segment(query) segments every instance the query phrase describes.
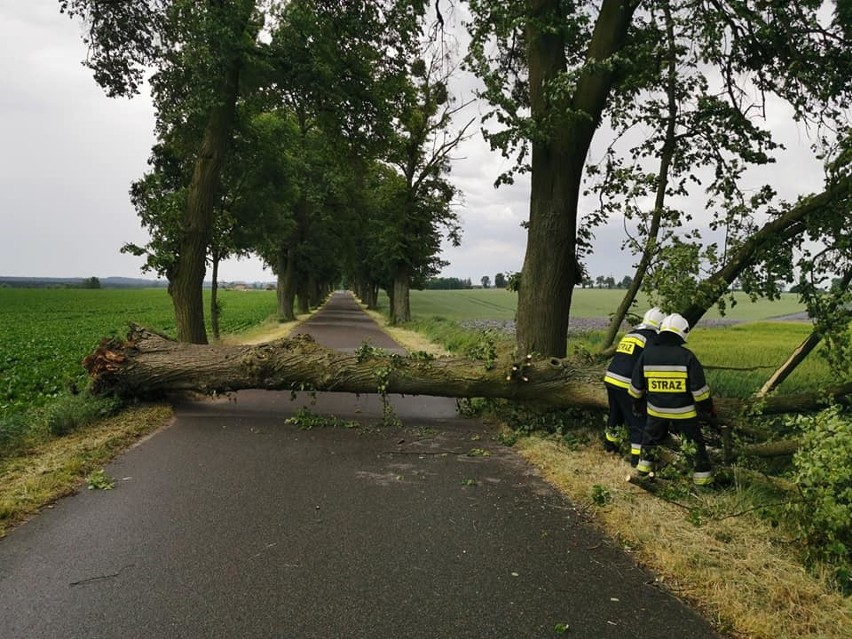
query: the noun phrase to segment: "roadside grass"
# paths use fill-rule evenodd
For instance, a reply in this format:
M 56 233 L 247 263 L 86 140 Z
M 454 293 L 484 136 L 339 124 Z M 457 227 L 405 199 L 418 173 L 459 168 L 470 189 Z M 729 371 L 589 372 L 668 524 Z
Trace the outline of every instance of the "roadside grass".
M 492 330 L 483 331 L 466 329 L 459 326 L 458 322 L 441 317 L 433 317 L 429 319 L 415 319 L 405 325 L 404 330 L 408 330 L 440 346 L 445 353 L 463 357 L 477 357 L 489 344 L 493 344 L 496 359 L 511 359 L 514 348 L 513 340 L 505 334 Z M 400 330 L 399 327 L 389 327 L 389 330 Z M 384 315 L 380 318 L 385 321 Z
M 296 327 L 311 316 L 312 313 L 298 315 L 294 321 L 283 322 L 273 315 L 269 317 L 262 322 L 252 326 L 241 332 L 234 332 L 222 336 L 219 343 L 226 345 L 254 345 L 288 337 Z
M 5 536 L 8 531 L 58 499 L 79 489 L 87 475 L 96 471 L 116 455 L 144 437 L 162 427 L 172 416 L 171 408 L 164 405 L 147 405 L 128 408 L 114 415 L 90 423 L 65 436 L 48 440 L 35 445 L 24 454 L 11 456 L 0 461 L 0 537 Z
M 403 326 L 392 326 L 388 324 L 386 314 L 373 310 L 368 310 L 362 304 L 362 309 L 381 326 L 386 333 L 397 342 L 402 345 L 410 352 L 425 352 L 435 356 L 450 356 L 453 351 L 448 345 L 432 337 L 424 331 L 418 331 L 419 323 L 410 323 Z M 455 323 L 450 326 L 457 332 Z
M 755 639 L 847 638 L 852 624 L 852 598 L 842 596 L 831 587 L 829 576 L 805 571 L 793 540 L 776 519 L 759 514 L 785 498 L 769 489 L 758 490 L 746 480 L 736 479 L 732 489 L 697 496 L 684 492 L 674 499 L 659 498 L 625 481 L 630 465 L 604 452 L 598 444 L 568 447 L 558 437 L 535 435 L 520 438 L 514 448 L 541 472 L 546 479 L 599 521 L 608 534 L 658 576 L 663 586 L 694 605 L 727 636 Z

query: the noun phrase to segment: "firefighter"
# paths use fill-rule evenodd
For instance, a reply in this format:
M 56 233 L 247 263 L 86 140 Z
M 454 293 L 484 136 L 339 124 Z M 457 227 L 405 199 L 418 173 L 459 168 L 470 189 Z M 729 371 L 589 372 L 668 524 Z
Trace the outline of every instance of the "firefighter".
M 604 436 L 604 448 L 610 452 L 618 452 L 620 440 L 618 427 L 627 424 L 630 440 L 630 458 L 632 467 L 636 467 L 640 456 L 641 438 L 644 428 L 644 416 L 638 416 L 633 414 L 631 398 L 628 393 L 634 367 L 645 347 L 655 339 L 661 323 L 665 316 L 659 308 L 652 308 L 645 313 L 641 323 L 635 327 L 620 340 L 613 358 L 606 372 L 604 379 L 608 394 L 609 414 Z
M 694 354 L 684 346 L 690 328 L 687 320 L 678 314 L 671 314 L 663 320 L 655 343 L 641 354 L 633 373 L 628 393 L 634 401 L 634 411 L 646 416 L 645 430 L 641 442 L 641 455 L 637 468 L 640 476 L 648 476 L 654 469 L 655 449 L 672 428 L 693 445 L 689 454 L 693 465 L 693 483 L 699 486 L 711 485 L 714 479 L 698 416 L 715 417 L 715 410 L 702 365 Z

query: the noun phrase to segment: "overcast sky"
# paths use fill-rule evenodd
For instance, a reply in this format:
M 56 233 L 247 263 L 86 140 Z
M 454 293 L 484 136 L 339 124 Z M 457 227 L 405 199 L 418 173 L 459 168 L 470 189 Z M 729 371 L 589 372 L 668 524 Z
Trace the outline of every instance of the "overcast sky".
M 0 0 L 0 276 L 76 277 L 141 276 L 142 259 L 118 252 L 124 242 L 145 243 L 149 237 L 141 227 L 128 196 L 129 185 L 144 173 L 153 138 L 153 110 L 147 95 L 131 99 L 108 99 L 81 62 L 85 55 L 80 24 L 59 13 L 57 0 Z M 528 212 L 528 182 L 522 181 L 511 187 L 492 188 L 495 178 L 509 166 L 497 153 L 492 153 L 477 133 L 459 150 L 451 176 L 464 193 L 464 203 L 459 209 L 464 231 L 461 248 L 446 247 L 443 258 L 450 263 L 442 275 L 478 280 L 484 275 L 521 270 L 526 238 L 521 225 Z M 788 114 L 781 110 L 770 114 L 790 145 L 789 159 L 764 172 L 786 197 L 821 189 L 821 173 L 816 163 L 806 159 L 803 135 L 789 124 Z M 588 261 L 590 274 L 620 277 L 631 272 L 632 257 L 620 251 L 623 229 L 617 221 L 597 231 L 596 252 Z M 231 260 L 220 266 L 220 279 L 254 281 L 275 279 L 258 259 Z

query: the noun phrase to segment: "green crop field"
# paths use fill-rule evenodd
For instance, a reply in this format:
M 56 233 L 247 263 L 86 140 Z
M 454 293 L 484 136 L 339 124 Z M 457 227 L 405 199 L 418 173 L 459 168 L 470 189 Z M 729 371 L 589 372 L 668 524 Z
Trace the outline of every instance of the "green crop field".
M 696 353 L 707 370 L 708 381 L 716 395 L 745 398 L 757 391 L 771 374 L 785 362 L 795 348 L 810 334 L 812 327 L 808 322 L 755 322 L 707 329 L 699 328 L 690 334 L 687 346 Z M 803 361 L 778 389 L 783 394 L 814 392 L 837 382 L 824 359 L 815 352 Z
M 173 336 L 175 331 L 171 301 L 165 289 L 126 290 L 106 289 L 0 289 L 0 416 L 38 406 L 65 392 L 70 384 L 85 385 L 85 374 L 79 362 L 97 345 L 101 337 L 125 334 L 130 321 Z M 751 324 L 719 329 L 696 329 L 689 343 L 709 365 L 721 367 L 764 367 L 753 371 L 720 375 L 716 386 L 723 392 L 734 391 L 735 387 L 754 388 L 772 367 L 783 362 L 790 350 L 807 335 L 810 325 L 802 323 Z M 508 291 L 475 289 L 456 291 L 412 291 L 411 300 L 414 318 L 423 320 L 438 316 L 454 321 L 471 320 L 506 320 L 514 317 L 517 295 Z M 223 333 L 237 333 L 259 324 L 274 314 L 276 308 L 275 291 L 221 291 Z M 620 298 L 621 290 L 577 289 L 571 314 L 576 317 L 607 317 Z M 744 299 L 727 317 L 749 321 L 761 320 L 802 310 L 794 295 L 784 295 L 780 301 L 751 303 Z M 801 390 L 815 388 L 827 375 L 825 367 L 816 357 L 808 363 L 785 384 Z
M 464 290 L 433 290 L 411 291 L 411 314 L 418 319 L 427 319 L 435 316 L 457 321 L 482 319 L 509 320 L 514 318 L 517 304 L 517 294 L 503 289 L 468 289 Z M 782 294 L 781 299 L 774 301 L 761 300 L 752 303 L 744 293 L 735 293 L 737 304 L 726 311 L 725 318 L 742 321 L 758 321 L 805 311 L 795 294 Z M 576 289 L 573 293 L 571 315 L 577 318 L 607 317 L 616 309 L 624 294 L 623 290 L 593 289 Z M 713 308 L 705 317 L 710 318 L 721 318 L 719 311 Z M 640 297 L 637 309 L 644 310 L 648 305 L 645 298 Z M 383 296 L 379 302 L 387 309 L 387 298 Z
M 134 322 L 165 334 L 176 335 L 171 299 L 165 289 L 22 289 L 0 288 L 0 415 L 39 406 L 65 391 L 71 383 L 85 384 L 85 372 L 81 366 L 81 360 L 92 351 L 103 337 L 127 334 L 128 322 Z M 235 333 L 260 323 L 276 311 L 275 291 L 220 291 L 222 312 L 221 325 L 223 333 Z
M 707 313 L 707 327 L 701 324 L 691 333 L 688 346 L 697 354 L 707 368 L 708 379 L 716 394 L 744 398 L 758 390 L 769 375 L 785 361 L 794 348 L 804 340 L 811 331 L 811 323 L 804 321 L 772 321 L 776 318 L 804 312 L 804 308 L 795 294 L 783 294 L 779 300 L 751 302 L 744 293 L 736 293 L 737 304 L 726 311 L 724 318 L 742 323 L 730 326 L 714 326 L 712 320 L 722 317 L 716 308 Z M 501 289 L 470 289 L 466 290 L 428 290 L 411 292 L 412 317 L 423 328 L 434 318 L 441 318 L 455 322 L 470 320 L 510 320 L 514 318 L 517 294 Z M 573 318 L 606 318 L 616 308 L 625 292 L 617 290 L 595 289 L 576 289 L 573 296 L 571 314 Z M 813 353 L 779 388 L 784 393 L 811 392 L 835 382 L 824 360 Z M 602 331 L 593 331 L 569 342 L 569 346 L 594 352 L 600 347 Z M 641 298 L 636 311 L 642 313 L 648 306 L 648 302 Z M 380 297 L 380 307 L 387 310 L 387 297 Z M 457 338 L 451 337 L 445 345 L 451 346 Z

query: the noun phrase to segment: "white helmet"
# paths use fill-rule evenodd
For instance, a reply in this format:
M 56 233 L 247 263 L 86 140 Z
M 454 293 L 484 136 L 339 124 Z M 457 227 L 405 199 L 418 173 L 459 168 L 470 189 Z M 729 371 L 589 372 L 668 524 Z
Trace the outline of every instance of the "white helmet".
M 659 308 L 655 307 L 648 310 L 645 314 L 642 323 L 636 328 L 651 328 L 658 332 L 659 332 L 661 324 L 666 315 Z
M 687 335 L 690 329 L 689 323 L 684 317 L 677 313 L 673 313 L 664 318 L 660 328 L 660 332 L 665 332 L 667 331 L 675 333 L 685 341 L 687 340 Z

